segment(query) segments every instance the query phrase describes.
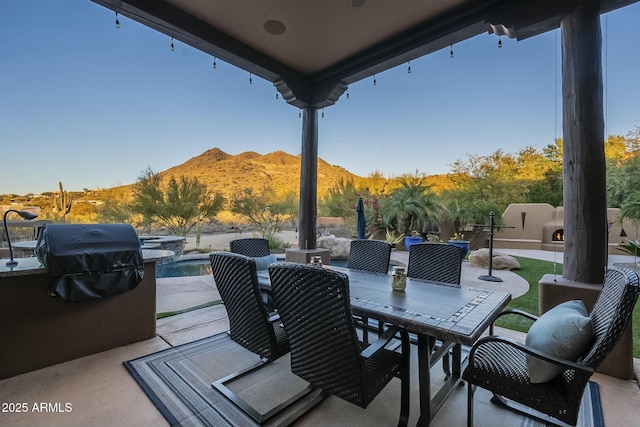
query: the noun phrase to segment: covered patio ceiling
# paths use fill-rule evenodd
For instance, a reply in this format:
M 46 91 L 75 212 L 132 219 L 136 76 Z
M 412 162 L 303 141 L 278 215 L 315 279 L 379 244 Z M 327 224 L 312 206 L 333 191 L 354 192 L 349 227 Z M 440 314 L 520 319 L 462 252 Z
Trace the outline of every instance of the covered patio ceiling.
M 503 35 L 520 40 L 557 28 L 566 13 L 589 0 L 354 0 L 91 0 L 116 12 L 273 83 L 288 103 L 300 108 L 311 106 L 321 108 L 331 105 L 343 94 L 348 85 L 375 74 L 485 32 Z M 602 13 L 631 4 L 638 0 L 603 0 L 599 2 Z

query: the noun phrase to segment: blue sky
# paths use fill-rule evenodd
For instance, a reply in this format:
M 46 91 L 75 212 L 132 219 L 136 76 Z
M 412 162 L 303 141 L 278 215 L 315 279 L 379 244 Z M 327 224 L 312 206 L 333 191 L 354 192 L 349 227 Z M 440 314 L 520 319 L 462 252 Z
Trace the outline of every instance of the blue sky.
M 298 155 L 301 143 L 301 123 L 297 109 L 276 98 L 274 85 L 254 76 L 252 85 L 247 72 L 218 60 L 214 71 L 211 57 L 177 41 L 172 53 L 168 37 L 121 16 L 121 29 L 114 28 L 114 12 L 86 0 L 23 0 L 3 3 L 3 24 L 0 31 L 0 139 L 1 143 L 0 194 L 55 191 L 60 180 L 68 190 L 77 191 L 133 183 L 144 169 L 165 170 L 216 146 L 231 155 L 250 150 L 264 154 L 278 149 Z M 428 174 L 447 173 L 456 160 L 490 153 L 499 148 L 510 153 L 530 145 L 540 149 L 562 135 L 560 73 L 560 34 L 556 31 L 519 42 L 502 37 L 503 48 L 497 49 L 498 37 L 486 34 L 454 45 L 454 59 L 449 58 L 449 48 L 411 62 L 411 74 L 404 65 L 377 75 L 375 87 L 372 77 L 349 86 L 350 99 L 343 97 L 319 119 L 319 156 L 363 177 L 376 170 L 388 176 L 419 171 Z M 606 133 L 625 135 L 640 124 L 640 25 L 640 4 L 635 4 L 602 17 L 604 60 Z

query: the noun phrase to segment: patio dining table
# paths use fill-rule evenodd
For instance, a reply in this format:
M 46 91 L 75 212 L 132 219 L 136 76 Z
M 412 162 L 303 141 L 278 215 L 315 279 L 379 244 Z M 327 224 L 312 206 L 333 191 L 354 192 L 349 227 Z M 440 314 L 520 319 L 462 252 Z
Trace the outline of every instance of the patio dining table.
M 405 292 L 392 291 L 390 284 L 390 275 L 367 272 L 338 267 L 325 266 L 344 273 L 349 277 L 349 285 L 351 305 L 353 314 L 377 319 L 403 328 L 417 336 L 420 415 L 417 426 L 428 426 L 435 415 L 456 385 L 460 383 L 466 359 L 462 358 L 461 346 L 473 344 L 496 318 L 511 299 L 511 295 L 506 292 L 459 286 L 410 278 L 408 278 Z M 430 368 L 451 350 L 453 355 L 450 375 L 439 390 L 432 397 Z M 266 290 L 270 290 L 268 271 L 258 273 L 259 282 Z M 435 348 L 436 340 L 443 343 Z

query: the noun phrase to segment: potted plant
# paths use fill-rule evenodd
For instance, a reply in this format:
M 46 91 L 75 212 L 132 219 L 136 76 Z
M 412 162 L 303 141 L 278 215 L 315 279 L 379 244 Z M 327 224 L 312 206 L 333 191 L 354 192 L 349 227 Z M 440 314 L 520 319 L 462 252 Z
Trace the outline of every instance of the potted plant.
M 419 231 L 415 230 L 413 230 L 409 236 L 405 236 L 405 247 L 408 252 L 409 250 L 411 245 L 419 243 L 423 242 L 422 241 L 422 237 Z
M 392 230 L 388 229 L 386 229 L 385 241 L 386 241 L 392 245 L 395 251 L 395 246 L 401 242 L 404 236 L 400 235 L 396 235 Z
M 448 242 L 451 246 L 452 245 L 456 246 L 462 249 L 462 259 L 465 259 L 469 251 L 470 243 L 468 240 L 465 240 L 464 233 L 456 232 Z

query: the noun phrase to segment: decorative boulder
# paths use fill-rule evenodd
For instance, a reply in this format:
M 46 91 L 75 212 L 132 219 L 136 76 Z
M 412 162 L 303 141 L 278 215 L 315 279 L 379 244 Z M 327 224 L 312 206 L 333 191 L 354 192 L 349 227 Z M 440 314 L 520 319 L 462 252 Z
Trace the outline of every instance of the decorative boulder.
M 332 235 L 327 235 L 329 236 L 324 236 L 317 240 L 317 248 L 326 249 L 330 250 L 330 258 L 338 258 L 347 259 L 349 255 L 350 249 L 351 239 L 345 238 L 339 238 Z
M 494 251 L 493 250 L 492 268 L 498 270 L 507 270 L 520 269 L 521 267 L 518 261 L 512 256 Z M 489 249 L 483 248 L 471 252 L 469 256 L 469 261 L 471 266 L 479 268 L 489 268 Z

